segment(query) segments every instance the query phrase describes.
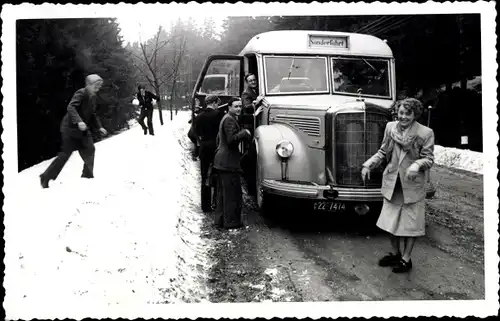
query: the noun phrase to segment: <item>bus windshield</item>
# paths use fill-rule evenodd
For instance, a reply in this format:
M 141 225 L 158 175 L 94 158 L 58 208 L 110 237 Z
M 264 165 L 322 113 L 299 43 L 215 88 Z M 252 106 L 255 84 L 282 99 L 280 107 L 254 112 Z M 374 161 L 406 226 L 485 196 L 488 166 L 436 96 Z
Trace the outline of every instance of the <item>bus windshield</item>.
M 376 96 L 386 98 L 391 98 L 389 79 L 389 61 L 386 59 L 362 58 L 354 58 L 336 57 L 332 59 L 332 63 L 334 86 L 334 93 L 351 94 L 366 96 Z
M 266 92 L 270 94 L 308 93 L 325 93 L 329 91 L 327 78 L 326 57 L 320 57 L 275 56 L 264 56 L 265 72 Z

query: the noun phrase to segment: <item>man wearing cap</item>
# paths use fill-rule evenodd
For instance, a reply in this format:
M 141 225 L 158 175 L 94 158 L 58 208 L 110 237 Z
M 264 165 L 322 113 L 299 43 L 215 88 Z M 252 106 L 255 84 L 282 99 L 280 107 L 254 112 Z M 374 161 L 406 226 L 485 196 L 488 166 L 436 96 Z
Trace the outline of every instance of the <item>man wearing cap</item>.
M 55 180 L 69 158 L 73 151 L 78 150 L 84 162 L 82 177 L 87 178 L 93 178 L 93 172 L 95 148 L 91 133 L 88 126 L 94 129 L 98 129 L 102 135 L 106 135 L 107 131 L 103 128 L 99 119 L 96 114 L 96 94 L 100 89 L 103 83 L 102 78 L 94 73 L 86 77 L 86 87 L 76 91 L 67 107 L 67 112 L 61 123 L 62 144 L 60 152 L 50 165 L 45 172 L 40 175 L 40 181 L 43 188 L 49 188 L 49 180 Z
M 207 189 L 209 184 L 209 168 L 213 161 L 217 145 L 216 143 L 216 139 L 219 129 L 220 122 L 225 114 L 226 107 L 219 108 L 220 99 L 215 95 L 207 95 L 205 99 L 206 109 L 195 118 L 194 123 L 194 131 L 200 146 L 199 150 L 202 184 L 202 207 L 203 211 L 207 212 L 211 210 L 210 198 L 203 197 L 204 193 Z
M 137 94 L 137 98 L 139 101 L 139 106 L 141 106 L 141 112 L 138 121 L 144 132 L 144 135 L 147 135 L 149 128 L 149 134 L 154 136 L 154 132 L 152 120 L 153 109 L 152 100 L 154 99 L 158 101 L 160 98 L 149 91 L 146 91 L 143 85 L 138 86 L 139 91 Z M 144 118 L 147 118 L 147 127 L 144 122 Z

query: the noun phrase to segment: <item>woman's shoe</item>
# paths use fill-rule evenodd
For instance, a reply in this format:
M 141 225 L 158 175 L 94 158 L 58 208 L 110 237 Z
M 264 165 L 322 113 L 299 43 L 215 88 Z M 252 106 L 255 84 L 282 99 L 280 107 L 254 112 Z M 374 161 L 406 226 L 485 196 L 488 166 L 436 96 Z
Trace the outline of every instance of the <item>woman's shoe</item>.
M 400 253 L 396 254 L 389 253 L 389 254 L 385 256 L 381 259 L 379 261 L 379 266 L 384 267 L 393 266 L 397 266 L 402 258 Z
M 401 258 L 397 266 L 396 266 L 391 270 L 395 273 L 405 273 L 412 269 L 412 263 L 411 259 L 407 262 Z

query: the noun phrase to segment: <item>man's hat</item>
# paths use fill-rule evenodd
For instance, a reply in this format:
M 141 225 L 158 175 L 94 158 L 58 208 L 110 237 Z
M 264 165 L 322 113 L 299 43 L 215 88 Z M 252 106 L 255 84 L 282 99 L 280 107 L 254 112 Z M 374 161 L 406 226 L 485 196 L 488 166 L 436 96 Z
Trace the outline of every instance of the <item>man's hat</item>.
M 219 99 L 217 95 L 210 94 L 208 95 L 207 95 L 205 99 L 205 103 L 208 105 L 216 102 L 219 102 Z

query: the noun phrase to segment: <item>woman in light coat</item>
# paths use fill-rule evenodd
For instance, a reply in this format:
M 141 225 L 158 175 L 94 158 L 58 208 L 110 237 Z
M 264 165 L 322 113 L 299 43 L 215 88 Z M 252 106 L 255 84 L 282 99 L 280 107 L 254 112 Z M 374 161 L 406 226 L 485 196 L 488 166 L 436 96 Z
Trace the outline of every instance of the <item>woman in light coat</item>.
M 382 144 L 377 153 L 364 163 L 361 173 L 363 180 L 370 179 L 370 171 L 384 163 L 387 165 L 384 171 L 381 191 L 384 198 L 383 205 L 380 216 L 377 222 L 378 227 L 392 234 L 391 241 L 393 251 L 379 261 L 379 266 L 392 266 L 395 273 L 401 273 L 409 271 L 412 267 L 411 254 L 416 238 L 425 234 L 425 193 L 426 172 L 430 170 L 434 160 L 434 131 L 416 121 L 423 111 L 423 105 L 415 98 L 406 98 L 396 105 L 398 120 L 387 124 Z M 403 240 L 403 251 L 400 250 L 401 240 Z

